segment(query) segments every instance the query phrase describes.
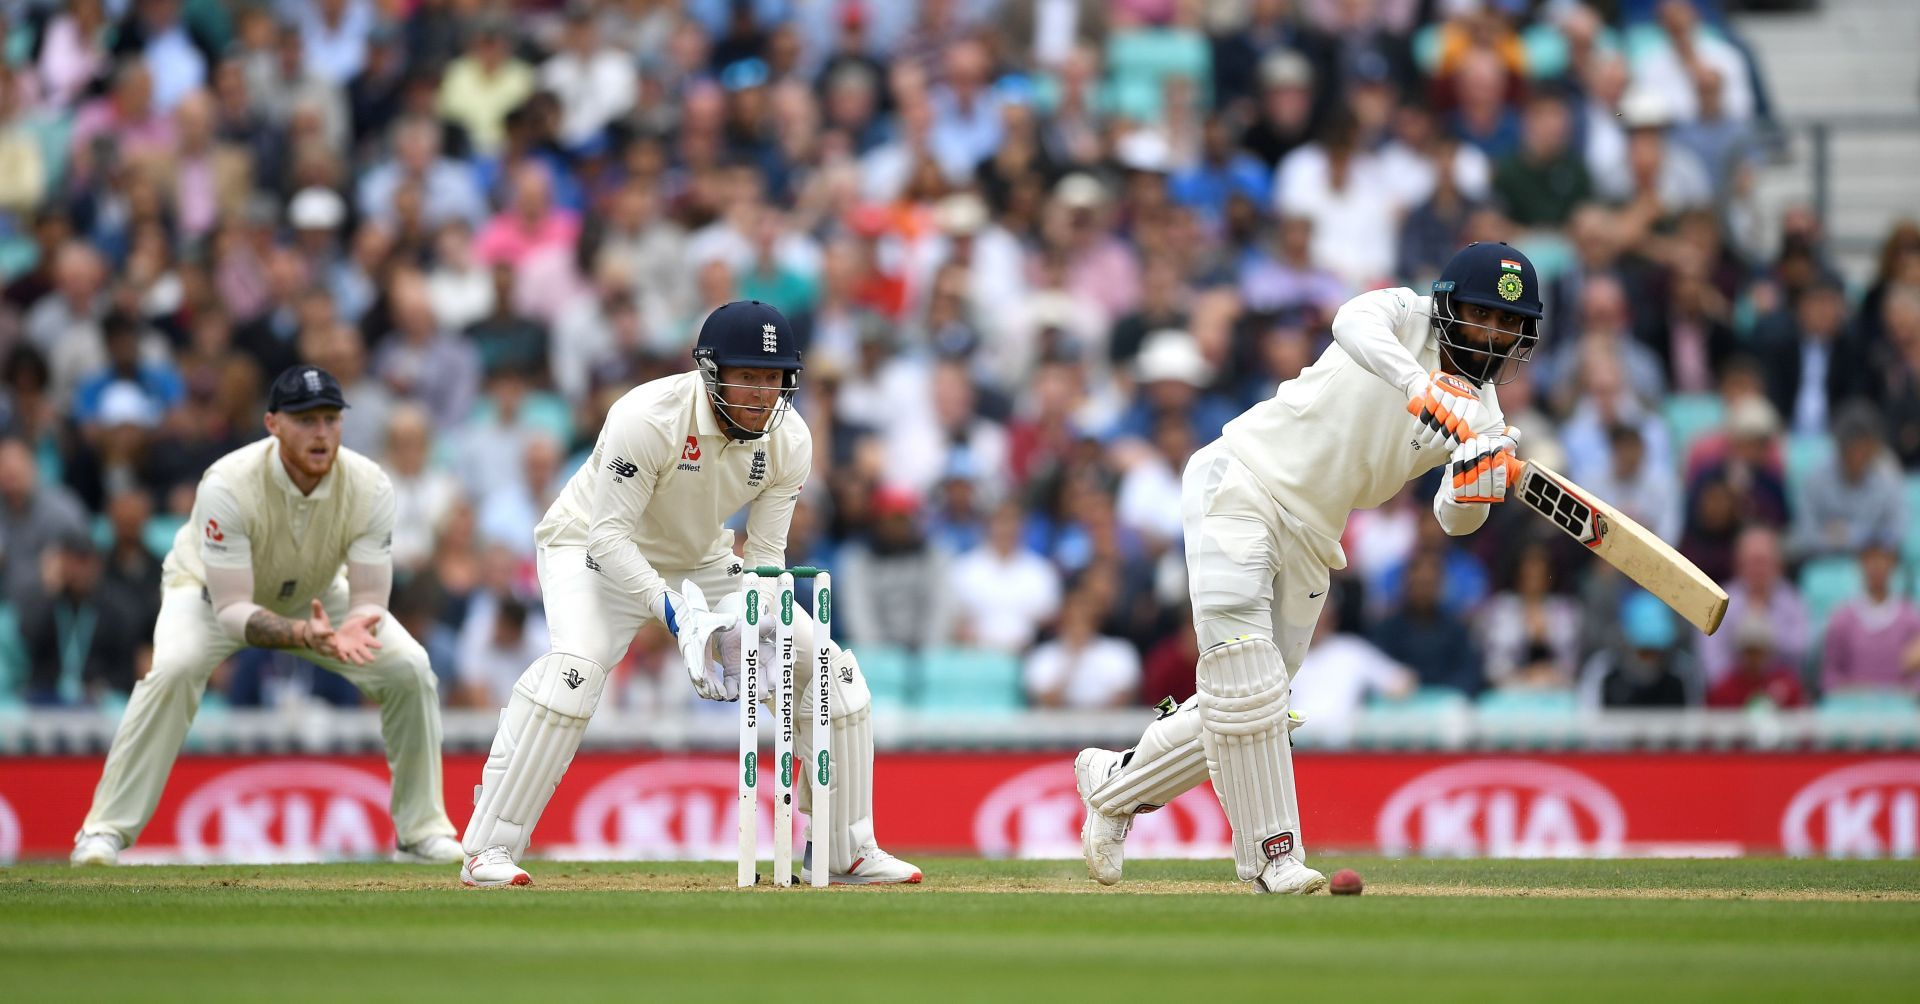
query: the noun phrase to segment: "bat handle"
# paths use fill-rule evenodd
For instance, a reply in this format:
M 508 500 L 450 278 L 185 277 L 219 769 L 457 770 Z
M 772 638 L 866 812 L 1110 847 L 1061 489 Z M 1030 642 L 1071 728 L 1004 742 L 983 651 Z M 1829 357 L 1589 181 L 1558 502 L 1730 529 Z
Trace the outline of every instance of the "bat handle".
M 1511 487 L 1517 484 L 1525 467 L 1525 463 L 1509 455 L 1503 458 L 1508 476 L 1507 484 Z

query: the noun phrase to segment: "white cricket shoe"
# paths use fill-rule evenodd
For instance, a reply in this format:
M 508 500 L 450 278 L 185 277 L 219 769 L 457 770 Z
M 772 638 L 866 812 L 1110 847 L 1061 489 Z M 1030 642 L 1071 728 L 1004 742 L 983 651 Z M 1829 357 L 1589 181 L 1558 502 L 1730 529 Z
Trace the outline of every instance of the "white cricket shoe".
M 77 838 L 75 847 L 70 858 L 71 864 L 76 867 L 101 866 L 111 866 L 117 864 L 118 851 L 124 847 L 118 835 L 107 833 L 83 834 Z
M 392 859 L 398 863 L 429 864 L 449 864 L 460 861 L 466 856 L 460 843 L 450 836 L 436 835 L 428 837 L 413 844 L 399 847 Z
M 1268 862 L 1261 872 L 1252 882 L 1255 893 L 1306 895 L 1318 892 L 1327 886 L 1328 880 L 1320 871 L 1309 868 L 1293 857 L 1284 855 Z
M 876 843 L 868 841 L 856 856 L 848 873 L 829 873 L 829 884 L 859 885 L 868 884 L 920 884 L 923 880 L 923 873 L 918 867 L 879 848 Z M 810 884 L 812 844 L 810 840 L 806 845 L 800 871 L 801 884 Z
M 533 884 L 530 875 L 515 864 L 509 851 L 505 846 L 496 845 L 487 848 L 479 854 L 466 858 L 461 869 L 461 880 L 465 886 L 486 888 L 508 886 L 527 886 Z
M 1124 842 L 1134 818 L 1130 815 L 1112 815 L 1097 811 L 1091 802 L 1093 792 L 1119 768 L 1124 758 L 1124 753 L 1098 748 L 1086 748 L 1077 755 L 1074 764 L 1076 788 L 1086 810 L 1082 828 L 1083 854 L 1090 875 L 1102 885 L 1115 885 L 1121 880 L 1124 858 Z

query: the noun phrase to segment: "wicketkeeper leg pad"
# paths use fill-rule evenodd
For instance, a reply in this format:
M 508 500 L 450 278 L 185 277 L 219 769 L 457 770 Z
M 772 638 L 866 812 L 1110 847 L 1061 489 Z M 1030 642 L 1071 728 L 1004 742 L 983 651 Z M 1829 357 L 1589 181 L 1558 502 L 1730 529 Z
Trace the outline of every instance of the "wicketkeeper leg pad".
M 1270 859 L 1290 854 L 1301 855 L 1288 728 L 1289 675 L 1272 639 L 1248 635 L 1209 649 L 1200 656 L 1197 671 L 1200 736 L 1214 786 L 1232 828 L 1234 856 L 1239 877 L 1245 882 L 1254 879 Z
M 872 832 L 874 750 L 870 693 L 853 652 L 836 647 L 832 659 L 832 681 L 830 693 L 830 829 L 826 842 L 830 874 L 844 874 Z M 811 764 L 814 751 L 810 727 L 796 728 L 795 745 L 796 761 Z M 796 783 L 796 801 L 801 811 L 812 816 L 812 785 Z M 810 722 L 813 703 L 812 694 L 802 694 L 797 700 L 799 722 Z M 819 851 L 821 843 L 809 820 L 808 837 Z
M 570 763 L 605 686 L 608 670 L 595 662 L 567 653 L 553 652 L 534 662 L 516 683 L 483 770 L 482 784 L 476 791 L 475 809 L 462 842 L 468 856 L 492 846 L 506 846 L 517 862 L 528 848 L 534 827 Z
M 1200 740 L 1202 724 L 1197 695 L 1149 725 L 1120 768 L 1092 792 L 1093 809 L 1107 815 L 1130 815 L 1164 806 L 1208 778 L 1207 759 Z

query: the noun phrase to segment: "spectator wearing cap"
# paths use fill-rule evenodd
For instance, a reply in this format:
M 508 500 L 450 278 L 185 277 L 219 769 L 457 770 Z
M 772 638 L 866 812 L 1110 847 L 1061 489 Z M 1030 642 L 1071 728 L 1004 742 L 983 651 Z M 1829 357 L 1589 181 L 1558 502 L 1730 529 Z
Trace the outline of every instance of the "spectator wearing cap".
M 1191 334 L 1173 328 L 1150 334 L 1133 365 L 1136 383 L 1134 400 L 1113 431 L 1118 436 L 1150 441 L 1160 419 L 1177 416 L 1187 424 L 1191 443 L 1206 443 L 1218 438 L 1224 425 L 1237 414 L 1232 404 L 1207 392 L 1216 374 Z
M 1308 57 L 1290 48 L 1281 48 L 1268 53 L 1261 61 L 1259 71 L 1260 91 L 1256 117 L 1241 139 L 1241 145 L 1257 156 L 1271 169 L 1275 169 L 1289 153 L 1308 142 L 1316 129 L 1316 72 Z
M 1096 592 L 1084 587 L 1071 592 L 1062 603 L 1056 637 L 1034 648 L 1025 661 L 1024 684 L 1029 701 L 1034 707 L 1087 709 L 1123 707 L 1137 702 L 1140 679 L 1139 653 L 1124 640 L 1099 634 L 1102 609 Z
M 1732 581 L 1725 582 L 1730 604 L 1722 623 L 1737 630 L 1724 630 L 1699 638 L 1699 652 L 1710 683 L 1718 684 L 1738 661 L 1737 629 L 1744 624 L 1758 624 L 1766 627 L 1769 656 L 1791 665 L 1801 665 L 1807 652 L 1811 635 L 1807 610 L 1796 588 L 1785 576 L 1779 536 L 1771 529 L 1750 525 L 1740 533 L 1736 543 Z
M 19 604 L 19 629 L 30 667 L 25 697 L 30 704 L 76 706 L 97 703 L 103 696 L 128 694 L 152 653 L 145 640 L 152 636 L 153 612 L 129 586 L 103 574 L 102 558 L 88 534 L 75 530 L 60 535 L 44 555 L 35 555 L 45 573 L 44 589 Z
M 1762 365 L 1767 375 L 1767 393 L 1778 413 L 1787 418 L 1789 431 L 1802 435 L 1819 435 L 1826 431 L 1831 413 L 1860 388 L 1862 368 L 1858 363 L 1863 353 L 1847 329 L 1847 308 L 1844 290 L 1838 281 L 1822 277 L 1813 281 L 1788 308 L 1767 318 L 1756 333 Z
M 1799 560 L 1836 554 L 1852 554 L 1874 540 L 1898 540 L 1909 524 L 1902 471 L 1886 447 L 1877 416 L 1870 405 L 1858 401 L 1841 411 L 1833 424 L 1832 437 L 1838 448 L 1799 485 L 1794 504 L 1794 522 L 1789 551 Z
M 165 356 L 143 359 L 141 342 L 143 331 L 137 319 L 123 312 L 115 311 L 108 314 L 102 324 L 107 360 L 106 366 L 83 379 L 76 388 L 73 404 L 73 418 L 85 427 L 99 423 L 102 398 L 110 387 L 129 386 L 146 401 L 146 411 L 156 417 L 165 414 L 182 401 L 185 391 L 180 376 Z
M 927 251 L 926 259 L 934 272 L 951 264 L 965 269 L 967 307 L 983 327 L 998 329 L 1009 323 L 1008 313 L 1027 296 L 1026 251 L 1018 239 L 994 218 L 986 201 L 973 192 L 956 192 L 942 198 L 935 206 L 933 220 L 940 237 Z
M 1579 690 L 1582 705 L 1591 708 L 1676 708 L 1700 705 L 1705 697 L 1700 669 L 1691 652 L 1680 643 L 1674 615 L 1658 598 L 1636 589 L 1621 605 L 1619 640 L 1591 656 L 1582 668 Z
M 1750 616 L 1734 624 L 1733 631 L 1728 632 L 1726 661 L 1717 665 L 1709 660 L 1707 668 L 1713 682 L 1707 692 L 1706 704 L 1709 708 L 1738 709 L 1769 706 L 1783 711 L 1809 705 L 1806 690 L 1795 667 L 1800 660 L 1780 646 L 1779 631 L 1763 617 Z
M 401 187 L 417 184 L 422 198 L 421 215 L 426 226 L 437 229 L 457 219 L 476 229 L 486 220 L 487 203 L 474 171 L 467 162 L 442 156 L 440 126 L 431 119 L 411 116 L 397 121 L 391 136 L 391 154 L 361 174 L 355 190 L 356 206 L 364 217 L 391 223 L 396 219 L 395 198 Z
M 567 148 L 578 150 L 603 138 L 606 127 L 632 110 L 636 100 L 638 79 L 633 59 L 604 43 L 591 5 L 575 4 L 567 13 L 559 48 L 539 68 L 540 87 L 558 97 L 563 112 L 558 136 Z
M 1624 170 L 1612 179 L 1612 190 L 1606 175 L 1596 175 L 1601 196 L 1626 204 L 1644 224 L 1689 209 L 1712 206 L 1714 190 L 1709 170 L 1687 150 L 1668 143 L 1668 134 L 1674 121 L 1669 95 L 1637 86 L 1622 98 L 1619 116 L 1626 129 Z
M 874 491 L 869 509 L 872 521 L 865 535 L 847 542 L 836 558 L 837 568 L 845 572 L 838 590 L 835 630 L 845 629 L 847 640 L 856 647 L 879 646 L 922 652 L 942 646 L 953 634 L 954 601 L 942 581 L 953 556 L 924 531 L 920 502 L 912 490 L 884 484 Z
M 87 511 L 73 492 L 60 484 L 43 482 L 29 445 L 15 437 L 0 438 L 0 583 L 6 602 L 17 604 L 43 592 L 39 557 L 45 548 L 63 536 L 87 530 Z
M 1061 579 L 1054 567 L 1022 541 L 1024 514 L 1017 503 L 1007 502 L 998 507 L 990 519 L 986 538 L 979 546 L 959 556 L 949 568 L 946 580 L 954 605 L 954 641 L 962 645 L 1012 654 L 1026 652 L 1044 626 L 1054 621 L 1061 604 Z
M 1862 593 L 1836 607 L 1826 626 L 1820 669 L 1821 688 L 1826 693 L 1850 689 L 1869 689 L 1920 692 L 1920 607 L 1895 587 L 1895 575 L 1901 572 L 1900 538 L 1894 535 L 1869 538 L 1858 550 Z
M 1188 323 L 1187 302 L 1191 294 L 1185 281 L 1180 262 L 1170 255 L 1149 257 L 1143 264 L 1141 298 L 1136 310 L 1118 319 L 1113 326 L 1108 343 L 1108 361 L 1117 366 L 1131 366 L 1152 334 L 1166 330 L 1184 330 Z
M 1784 531 L 1789 524 L 1791 515 L 1788 489 L 1777 459 L 1781 452 L 1779 420 L 1763 398 L 1748 397 L 1729 405 L 1727 418 L 1728 450 L 1717 460 L 1703 464 L 1689 481 L 1689 493 L 1696 493 L 1706 483 L 1722 483 L 1732 488 L 1737 516 L 1744 523 Z
M 477 23 L 465 52 L 448 65 L 439 90 L 436 105 L 437 114 L 463 126 L 477 154 L 492 154 L 504 144 L 506 116 L 535 93 L 535 72 L 512 54 L 507 23 L 490 17 Z
M 1135 248 L 1112 232 L 1109 194 L 1104 184 L 1088 173 L 1074 173 L 1062 178 L 1055 187 L 1047 228 L 1049 245 L 1064 259 L 1063 290 L 1075 299 L 1096 308 L 1094 316 L 1084 319 L 1089 335 L 1103 341 L 1113 320 L 1133 310 L 1138 303 L 1139 265 Z
M 1521 141 L 1515 153 L 1500 163 L 1493 185 L 1508 218 L 1522 227 L 1559 227 L 1565 223 L 1576 206 L 1590 199 L 1592 188 L 1584 161 L 1572 143 L 1571 120 L 1565 97 L 1554 90 L 1540 90 L 1529 96 L 1522 121 Z

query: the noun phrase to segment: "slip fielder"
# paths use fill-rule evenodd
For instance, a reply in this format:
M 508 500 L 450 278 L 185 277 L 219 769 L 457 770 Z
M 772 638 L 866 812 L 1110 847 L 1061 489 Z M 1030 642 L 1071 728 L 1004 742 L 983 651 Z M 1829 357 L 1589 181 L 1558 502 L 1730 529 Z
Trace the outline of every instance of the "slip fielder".
M 467 832 L 461 880 L 469 886 L 519 886 L 532 881 L 518 863 L 579 742 L 611 672 L 642 625 L 657 619 L 676 636 L 699 696 L 717 700 L 738 699 L 737 659 L 711 656 L 742 645 L 737 579 L 743 569 L 724 521 L 749 504 L 745 565 L 783 565 L 791 515 L 811 469 L 812 443 L 808 427 L 790 407 L 803 364 L 790 325 L 776 309 L 757 301 L 736 301 L 716 309 L 703 324 L 694 352 L 696 371 L 656 380 L 629 391 L 611 409 L 589 460 L 572 478 L 535 531 L 539 574 L 551 637 L 551 652 L 528 667 L 514 688 L 485 765 Z M 832 833 L 825 834 L 830 880 L 835 883 L 920 882 L 921 871 L 877 847 L 872 822 L 872 743 L 868 690 L 853 653 L 831 645 Z M 813 621 L 801 612 L 793 624 L 795 650 L 812 651 Z M 813 759 L 810 730 L 797 730 L 795 754 L 802 763 Z M 810 718 L 814 695 L 804 687 L 797 698 L 798 721 Z M 801 877 L 811 879 L 815 833 L 810 826 Z M 800 786 L 799 807 L 810 814 L 811 786 Z M 727 597 L 709 611 L 704 596 Z M 760 623 L 772 626 L 771 602 Z
M 1209 777 L 1230 822 L 1237 875 L 1261 893 L 1311 893 L 1327 885 L 1324 875 L 1306 866 L 1288 734 L 1299 720 L 1289 710 L 1289 690 L 1325 601 L 1331 570 L 1347 564 L 1339 540 L 1351 511 L 1381 505 L 1424 471 L 1452 462 L 1432 505 L 1435 517 L 1449 535 L 1468 534 L 1484 524 L 1490 504 L 1502 501 L 1518 431 L 1507 426 L 1493 390 L 1510 368 L 1531 358 L 1543 312 L 1535 269 L 1523 254 L 1502 243 L 1475 243 L 1455 254 L 1426 297 L 1404 288 L 1366 292 L 1345 303 L 1331 324 L 1334 341 L 1311 367 L 1225 427 L 1222 437 L 1195 453 L 1182 475 L 1182 518 L 1191 603 L 1199 648 L 1196 695 L 1150 724 L 1136 747 L 1124 752 L 1084 749 L 1075 760 L 1076 783 L 1087 812 L 1082 836 L 1089 872 L 1103 884 L 1120 881 L 1125 836 L 1135 814 L 1162 806 Z
M 379 705 L 392 782 L 391 808 L 401 860 L 446 864 L 462 857 L 442 798 L 441 730 L 436 683 L 425 650 L 386 610 L 392 581 L 391 542 L 395 513 L 391 482 L 374 461 L 340 446 L 341 410 L 347 407 L 338 381 L 321 369 L 299 365 L 279 374 L 270 389 L 265 439 L 240 448 L 211 465 L 199 483 L 191 519 L 181 528 L 165 561 L 151 667 L 132 692 L 71 859 L 76 864 L 112 864 L 150 820 L 213 669 L 243 646 L 285 649 L 347 678 Z

